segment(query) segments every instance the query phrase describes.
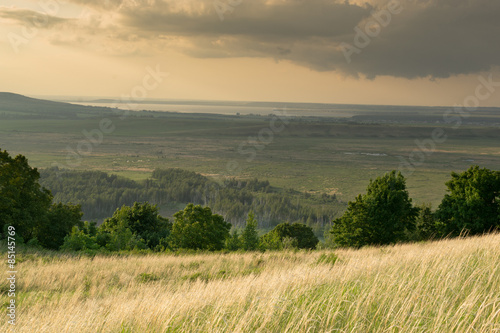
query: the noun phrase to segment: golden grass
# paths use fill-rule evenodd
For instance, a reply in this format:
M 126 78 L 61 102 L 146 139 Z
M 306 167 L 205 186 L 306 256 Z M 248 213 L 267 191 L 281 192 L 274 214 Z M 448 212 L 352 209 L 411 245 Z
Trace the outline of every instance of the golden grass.
M 67 256 L 51 257 L 35 255 L 18 264 L 18 319 L 14 332 L 240 332 L 500 332 L 500 233 L 481 237 L 356 250 L 297 252 L 210 254 L 183 256 L 162 255 L 80 258 Z M 6 332 L 11 329 L 4 316 L 0 330 Z M 0 301 L 6 306 L 7 296 L 3 294 Z

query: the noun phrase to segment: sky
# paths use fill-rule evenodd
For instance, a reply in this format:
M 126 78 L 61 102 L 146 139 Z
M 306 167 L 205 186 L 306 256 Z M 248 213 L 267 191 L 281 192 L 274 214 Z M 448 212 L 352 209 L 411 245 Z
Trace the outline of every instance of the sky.
M 184 99 L 336 103 L 359 104 L 452 106 L 461 105 L 475 94 L 480 83 L 490 81 L 491 95 L 480 100 L 480 106 L 500 106 L 500 0 L 164 0 L 1 0 L 0 8 L 0 90 L 31 96 L 85 96 Z

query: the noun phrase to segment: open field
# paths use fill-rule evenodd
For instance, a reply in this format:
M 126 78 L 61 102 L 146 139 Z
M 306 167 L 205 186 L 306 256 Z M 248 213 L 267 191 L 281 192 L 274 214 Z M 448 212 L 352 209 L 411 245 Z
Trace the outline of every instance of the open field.
M 29 251 L 18 254 L 17 324 L 12 332 L 293 332 L 500 332 L 500 233 L 487 236 L 356 250 L 227 254 L 116 256 L 91 258 Z M 6 282 L 2 282 L 1 303 L 6 303 Z M 4 319 L 0 330 L 8 332 L 8 325 Z
M 416 146 L 415 141 L 429 138 L 436 125 L 380 124 L 340 123 L 334 120 L 291 121 L 282 132 L 275 134 L 271 142 L 258 149 L 248 143 L 248 137 L 257 137 L 260 130 L 269 128 L 270 117 L 228 117 L 214 116 L 172 115 L 159 118 L 111 118 L 116 124 L 116 131 L 105 136 L 102 143 L 94 146 L 90 154 L 82 156 L 78 165 L 68 167 L 84 170 L 101 170 L 137 179 L 146 179 L 154 168 L 177 167 L 220 178 L 230 176 L 268 180 L 275 186 L 319 193 L 337 193 L 345 202 L 364 191 L 370 178 L 374 178 L 400 166 L 399 155 L 407 159 Z M 436 146 L 436 151 L 425 159 L 408 178 L 409 190 L 417 202 L 431 202 L 436 206 L 444 195 L 445 183 L 451 171 L 463 171 L 473 164 L 495 169 L 500 165 L 500 152 L 498 145 L 500 134 L 497 127 L 466 126 L 456 130 L 448 129 L 448 141 Z M 67 146 L 76 151 L 78 142 L 86 139 L 81 131 L 98 128 L 99 116 L 85 119 L 45 119 L 31 120 L 5 119 L 0 122 L 0 146 L 14 154 L 23 154 L 29 158 L 31 165 L 42 168 L 58 165 L 67 168 Z M 235 160 L 240 167 L 234 171 L 228 170 L 227 163 Z M 249 161 L 252 152 L 256 153 L 255 158 Z M 238 148 L 243 144 L 244 155 Z

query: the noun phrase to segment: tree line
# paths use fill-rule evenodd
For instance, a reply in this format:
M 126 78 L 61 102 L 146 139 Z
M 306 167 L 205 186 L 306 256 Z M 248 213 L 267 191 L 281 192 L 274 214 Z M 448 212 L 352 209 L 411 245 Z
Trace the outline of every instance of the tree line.
M 138 202 L 120 207 L 99 226 L 94 222 L 82 221 L 83 213 L 80 205 L 54 201 L 54 195 L 39 183 L 40 175 L 37 169 L 30 167 L 26 158 L 21 155 L 12 158 L 6 151 L 0 151 L 0 238 L 5 238 L 9 227 L 15 227 L 17 242 L 57 250 L 99 252 L 128 251 L 173 251 L 184 249 L 207 251 L 264 250 L 277 250 L 287 248 L 316 249 L 319 241 L 312 228 L 304 223 L 279 223 L 261 237 L 258 233 L 258 216 L 250 209 L 241 228 L 236 228 L 223 216 L 214 212 L 210 206 L 188 203 L 184 209 L 175 213 L 171 219 L 160 216 L 158 205 L 147 202 Z M 349 203 L 343 215 L 333 220 L 332 225 L 327 231 L 322 246 L 331 247 L 360 247 L 368 245 L 381 245 L 467 235 L 473 235 L 494 231 L 500 227 L 500 172 L 474 166 L 463 172 L 451 174 L 451 180 L 446 183 L 448 192 L 435 212 L 429 205 L 414 206 L 406 187 L 406 180 L 401 173 L 394 171 L 370 181 L 365 194 L 361 194 Z M 161 192 L 166 196 L 175 195 L 179 198 L 195 195 L 192 189 L 206 184 L 204 176 L 180 170 L 156 170 L 152 178 L 142 185 L 114 176 L 92 173 L 95 186 L 114 182 L 120 188 L 124 186 L 153 189 L 159 184 L 178 184 L 188 181 L 184 191 Z M 231 180 L 235 184 L 229 190 L 242 186 L 249 193 L 246 199 L 250 204 L 257 197 L 256 193 L 275 194 L 267 182 L 251 181 L 238 185 L 236 180 Z M 210 204 L 210 196 L 218 197 L 211 192 L 200 191 L 195 194 Z M 73 184 L 84 191 L 87 187 L 83 177 Z
M 409 241 L 417 241 L 464 235 L 476 235 L 500 229 L 500 171 L 494 171 L 477 166 L 473 166 L 461 173 L 451 172 L 451 179 L 446 184 L 448 193 L 444 197 L 438 208 L 433 212 L 431 205 L 414 206 L 406 188 L 406 181 L 401 173 L 393 171 L 370 182 L 367 188 L 366 194 L 360 195 L 353 201 L 348 203 L 347 209 L 343 216 L 334 220 L 331 229 L 326 235 L 330 246 L 337 247 L 361 247 L 367 245 L 383 245 Z
M 54 202 L 54 195 L 39 183 L 40 175 L 37 169 L 30 167 L 26 158 L 20 154 L 14 158 L 5 151 L 0 150 L 0 227 L 2 231 L 1 239 L 6 237 L 9 226 L 16 228 L 16 242 L 56 250 L 105 252 L 139 250 L 150 251 L 160 251 L 184 249 L 209 251 L 228 250 L 262 250 L 280 248 L 284 246 L 313 249 L 319 241 L 310 227 L 299 223 L 282 223 L 262 237 L 257 233 L 258 224 L 253 212 L 249 212 L 243 231 L 240 236 L 236 228 L 230 235 L 233 225 L 222 216 L 214 213 L 210 207 L 190 203 L 182 210 L 174 214 L 173 222 L 159 214 L 158 206 L 147 202 L 142 203 L 136 202 L 130 206 L 124 205 L 117 210 L 99 226 L 94 222 L 82 221 L 83 213 L 80 206 L 69 203 Z M 110 182 L 137 186 L 136 183 L 116 177 L 98 174 L 95 184 Z M 250 181 L 243 186 L 264 192 L 269 189 L 269 182 Z M 185 181 L 185 173 L 169 170 L 180 181 Z M 191 173 L 192 181 L 204 181 L 202 176 Z M 158 180 L 167 177 L 165 172 L 158 172 Z M 189 192 L 194 183 L 190 182 L 186 188 Z M 75 185 L 78 189 L 86 186 L 81 183 Z M 154 182 L 146 182 L 146 187 L 151 187 Z M 180 192 L 180 196 L 189 194 Z
M 64 237 L 60 249 L 67 251 L 81 251 L 93 253 L 101 252 L 128 251 L 149 251 L 160 252 L 182 250 L 222 251 L 234 251 L 240 250 L 249 251 L 255 251 L 276 250 L 285 248 L 314 249 L 319 241 L 309 226 L 297 223 L 282 223 L 269 232 L 259 237 L 257 227 L 257 222 L 251 211 L 248 216 L 246 225 L 240 234 L 236 228 L 231 234 L 232 225 L 220 215 L 212 213 L 211 209 L 200 205 L 188 204 L 184 209 L 174 214 L 173 222 L 159 215 L 157 206 L 146 203 L 135 203 L 132 207 L 124 206 L 118 210 L 99 227 L 94 223 L 85 222 L 74 226 L 69 234 Z
M 223 186 L 208 178 L 194 172 L 178 169 L 158 169 L 153 172 L 151 177 L 144 181 L 139 182 L 98 171 L 78 171 L 50 168 L 41 171 L 41 184 L 52 192 L 56 201 L 80 204 L 86 220 L 99 220 L 110 216 L 116 209 L 126 205 L 130 206 L 137 202 L 147 202 L 161 206 L 178 203 L 183 204 L 192 203 L 211 207 L 214 212 L 223 216 L 229 222 L 239 228 L 243 227 L 248 214 L 251 210 L 258 219 L 260 228 L 271 228 L 283 221 L 299 222 L 311 226 L 317 234 L 321 234 L 330 221 L 345 209 L 345 204 L 332 195 L 316 195 L 290 190 L 283 190 L 272 187 L 268 181 L 227 179 Z

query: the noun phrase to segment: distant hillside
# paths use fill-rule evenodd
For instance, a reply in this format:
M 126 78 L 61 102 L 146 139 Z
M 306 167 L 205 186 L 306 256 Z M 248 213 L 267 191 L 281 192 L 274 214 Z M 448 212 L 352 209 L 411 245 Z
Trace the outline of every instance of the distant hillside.
M 97 107 L 92 107 L 59 102 L 55 102 L 51 101 L 32 98 L 17 94 L 5 92 L 0 92 L 0 116 L 13 118 L 12 117 L 38 116 L 45 117 L 76 117 L 78 113 L 94 114 L 99 113 L 107 113 L 111 112 L 111 108 Z

